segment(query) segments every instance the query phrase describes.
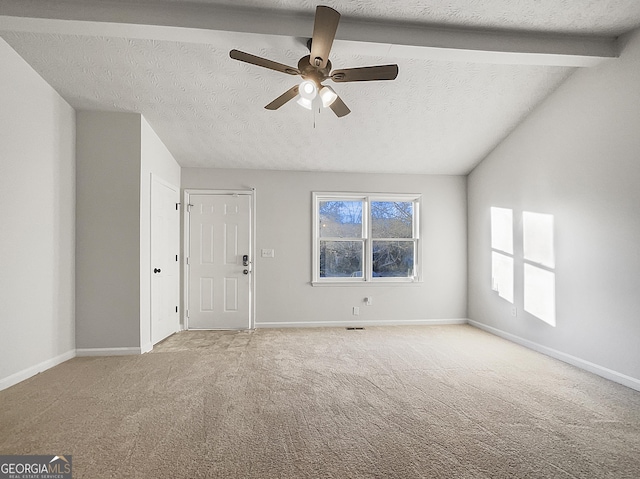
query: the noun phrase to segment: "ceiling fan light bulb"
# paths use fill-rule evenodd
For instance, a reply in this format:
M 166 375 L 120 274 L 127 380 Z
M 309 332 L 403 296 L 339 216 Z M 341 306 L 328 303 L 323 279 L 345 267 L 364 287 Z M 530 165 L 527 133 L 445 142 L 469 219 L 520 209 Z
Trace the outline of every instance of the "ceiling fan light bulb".
M 299 93 L 301 97 L 306 99 L 310 101 L 316 97 L 317 93 L 317 88 L 314 82 L 309 80 L 304 80 L 299 87 Z
M 312 108 L 312 100 L 305 98 L 302 96 L 300 96 L 297 101 L 298 104 L 307 109 L 311 110 Z
M 321 97 L 324 108 L 328 107 L 336 100 L 338 96 L 332 88 L 327 86 L 323 86 L 319 92 L 320 97 Z

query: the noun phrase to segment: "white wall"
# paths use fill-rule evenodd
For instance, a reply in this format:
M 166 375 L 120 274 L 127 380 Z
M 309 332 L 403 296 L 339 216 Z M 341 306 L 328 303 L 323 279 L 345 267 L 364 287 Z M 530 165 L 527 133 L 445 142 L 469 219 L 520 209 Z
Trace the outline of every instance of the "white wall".
M 175 159 L 148 123 L 142 116 L 141 133 L 141 173 L 140 196 L 140 336 L 142 351 L 148 351 L 151 347 L 151 272 L 151 178 L 152 174 L 173 185 L 179 190 L 181 170 Z
M 489 156 L 468 176 L 469 286 L 469 318 L 560 353 L 567 359 L 606 374 L 612 369 L 623 382 L 640 387 L 640 33 L 636 32 L 628 41 L 621 58 L 590 69 L 579 70 L 534 112 Z M 516 257 L 522 256 L 522 211 L 553 214 L 555 219 L 557 326 L 553 328 L 523 311 L 522 260 L 516 260 L 516 287 L 515 304 L 520 313 L 516 318 L 510 315 L 511 305 L 491 291 L 490 240 L 490 210 L 491 205 L 514 209 Z
M 74 238 L 75 161 L 75 112 L 4 40 L 0 39 L 0 159 L 0 390 L 73 356 L 74 352 Z
M 140 187 L 141 115 L 132 113 L 114 113 L 87 111 L 78 111 L 77 116 L 77 185 L 76 230 L 76 338 L 78 350 L 101 348 L 138 348 L 140 344 Z
M 310 324 L 317 325 L 360 322 L 455 319 L 466 318 L 466 194 L 464 177 L 407 175 L 359 174 L 240 170 L 193 169 L 187 168 L 182 171 L 182 188 L 219 189 L 241 189 L 256 188 L 257 202 L 256 244 L 258 253 L 263 247 L 275 249 L 275 258 L 254 258 L 256 286 L 256 326 Z M 310 285 L 311 275 L 312 191 L 340 191 L 422 193 L 424 282 L 416 286 L 396 287 L 367 286 L 357 287 L 314 287 Z M 363 306 L 363 297 L 373 296 L 372 306 Z M 352 306 L 360 306 L 360 316 L 352 316 Z

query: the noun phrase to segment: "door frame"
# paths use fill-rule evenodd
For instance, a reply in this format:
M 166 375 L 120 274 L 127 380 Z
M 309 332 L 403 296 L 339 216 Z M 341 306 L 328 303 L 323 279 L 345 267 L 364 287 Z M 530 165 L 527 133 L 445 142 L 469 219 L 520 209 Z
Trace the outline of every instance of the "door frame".
M 189 212 L 190 202 L 189 200 L 191 195 L 225 195 L 229 196 L 238 195 L 246 195 L 250 196 L 251 209 L 250 216 L 250 243 L 251 271 L 249 279 L 249 330 L 255 329 L 255 304 L 256 246 L 255 238 L 256 226 L 256 191 L 254 187 L 249 189 L 185 189 L 183 201 L 183 250 L 184 252 L 181 271 L 182 275 L 184 288 L 183 291 L 182 312 L 183 330 L 189 330 L 189 319 L 187 314 L 188 308 L 190 284 L 189 283 L 189 270 L 188 259 L 190 255 L 190 217 Z

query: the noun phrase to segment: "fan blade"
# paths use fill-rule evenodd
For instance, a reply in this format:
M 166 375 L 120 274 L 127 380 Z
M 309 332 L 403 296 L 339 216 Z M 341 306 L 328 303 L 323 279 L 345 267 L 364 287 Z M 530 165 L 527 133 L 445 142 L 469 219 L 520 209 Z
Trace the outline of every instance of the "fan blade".
M 299 75 L 300 71 L 296 68 L 292 67 L 270 60 L 234 49 L 230 51 L 230 57 L 233 59 L 266 68 L 288 74 L 295 75 Z
M 345 116 L 351 112 L 350 110 L 342 100 L 339 96 L 338 96 L 334 102 L 330 105 L 330 107 L 338 117 L 342 117 Z
M 336 70 L 331 73 L 331 79 L 336 82 L 350 82 L 363 81 L 386 80 L 395 80 L 398 74 L 398 65 L 395 64 L 391 65 L 385 65 Z
M 328 60 L 330 51 L 334 40 L 340 17 L 340 14 L 335 10 L 326 6 L 317 6 L 315 17 L 313 35 L 311 45 L 310 63 L 314 66 L 321 68 L 325 68 Z
M 298 94 L 299 85 L 296 85 L 290 89 L 267 105 L 266 104 L 265 109 L 271 110 L 275 110 L 279 108 L 292 99 Z

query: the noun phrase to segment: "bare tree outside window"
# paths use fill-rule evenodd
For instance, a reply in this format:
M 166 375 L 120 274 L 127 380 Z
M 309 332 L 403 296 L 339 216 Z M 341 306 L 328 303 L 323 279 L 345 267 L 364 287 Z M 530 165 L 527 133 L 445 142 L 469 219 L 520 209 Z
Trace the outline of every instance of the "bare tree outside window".
M 410 277 L 414 275 L 414 270 L 413 213 L 413 202 L 383 201 L 372 201 L 371 206 L 371 215 L 373 246 L 373 277 Z M 394 242 L 390 239 L 398 239 Z
M 318 225 L 319 234 L 321 238 L 332 238 L 333 240 L 320 241 L 320 277 L 362 277 L 364 248 L 363 231 L 363 201 L 321 201 L 319 206 Z M 345 241 L 337 240 L 344 237 Z M 355 239 L 350 241 L 345 239 Z

